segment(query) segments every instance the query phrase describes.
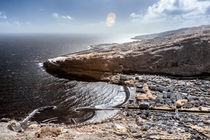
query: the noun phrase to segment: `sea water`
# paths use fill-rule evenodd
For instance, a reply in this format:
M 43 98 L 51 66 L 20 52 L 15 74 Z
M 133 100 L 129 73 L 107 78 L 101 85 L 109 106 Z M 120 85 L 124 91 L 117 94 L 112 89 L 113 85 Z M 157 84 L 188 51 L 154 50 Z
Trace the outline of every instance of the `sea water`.
M 66 121 L 67 118 L 75 118 L 86 116 L 86 118 L 80 119 L 82 121 L 91 117 L 94 113 L 81 112 L 76 114 L 73 110 L 78 107 L 99 105 L 104 104 L 108 104 L 111 106 L 123 102 L 125 95 L 121 93 L 120 86 L 99 82 L 93 83 L 73 81 L 69 81 L 68 79 L 59 79 L 52 76 L 43 70 L 43 62 L 49 58 L 51 58 L 67 54 L 88 49 L 88 46 L 103 43 L 109 43 L 126 41 L 118 36 L 118 38 L 114 36 L 96 35 L 88 34 L 5 34 L 0 36 L 0 118 L 8 118 L 20 120 L 24 118 L 30 112 L 37 108 L 48 105 L 54 105 L 60 107 L 57 111 L 47 111 L 44 115 L 36 116 L 37 120 L 43 120 L 55 116 L 58 118 L 57 122 Z M 68 121 L 71 123 L 70 119 Z

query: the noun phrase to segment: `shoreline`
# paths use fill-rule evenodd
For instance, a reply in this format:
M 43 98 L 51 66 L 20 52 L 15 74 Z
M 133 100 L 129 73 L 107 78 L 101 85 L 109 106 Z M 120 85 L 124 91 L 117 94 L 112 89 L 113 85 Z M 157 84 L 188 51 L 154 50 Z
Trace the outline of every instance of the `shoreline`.
M 171 79 L 163 76 L 145 75 L 123 75 L 121 77 L 121 81 L 128 85 L 135 83 L 136 91 L 133 100 L 129 99 L 128 109 L 124 109 L 116 116 L 106 121 L 100 123 L 74 126 L 68 126 L 62 125 L 55 126 L 35 124 L 30 125 L 26 130 L 20 133 L 9 130 L 7 126 L 15 121 L 3 122 L 0 123 L 1 134 L 0 137 L 11 139 L 17 138 L 24 139 L 28 138 L 33 139 L 41 138 L 39 139 L 96 139 L 94 140 L 103 139 L 118 139 L 122 138 L 133 139 L 188 139 L 194 139 L 198 138 L 203 139 L 207 139 L 210 133 L 208 128 L 210 107 L 209 103 L 210 81 L 208 80 L 181 80 Z M 148 96 L 143 85 L 147 84 L 154 99 Z M 187 102 L 179 107 L 176 107 L 179 100 L 187 100 Z
M 87 78 L 93 77 L 97 81 L 107 81 L 111 83 L 120 84 L 129 87 L 130 97 L 129 95 L 128 103 L 120 107 L 121 111 L 118 115 L 102 122 L 91 123 L 72 126 L 43 126 L 39 124 L 31 124 L 28 129 L 19 133 L 13 132 L 18 130 L 16 126 L 13 131 L 4 128 L 12 123 L 17 124 L 20 122 L 9 121 L 0 123 L 0 128 L 2 133 L 0 137 L 4 138 L 8 138 L 8 134 L 11 139 L 15 138 L 26 139 L 36 139 L 38 138 L 45 139 L 123 139 L 208 139 L 210 136 L 209 124 L 210 102 L 210 81 L 206 79 L 197 79 L 195 76 L 194 79 L 174 79 L 161 75 L 133 74 L 131 70 L 141 68 L 148 70 L 157 70 L 166 68 L 168 63 L 163 63 L 163 67 L 150 67 L 162 61 L 161 59 L 165 56 L 169 58 L 162 62 L 167 62 L 172 59 L 171 55 L 178 53 L 177 56 L 181 56 L 180 60 L 184 59 L 180 65 L 173 62 L 167 68 L 186 65 L 189 60 L 187 59 L 196 56 L 189 54 L 188 58 L 182 57 L 194 44 L 200 44 L 200 48 L 205 50 L 202 46 L 207 47 L 206 52 L 208 57 L 208 28 L 206 29 L 207 37 L 200 35 L 200 30 L 195 30 L 196 35 L 194 35 L 194 27 L 192 33 L 188 31 L 189 34 L 181 34 L 165 37 L 152 40 L 137 41 L 132 43 L 112 44 L 106 48 L 98 46 L 91 50 L 72 54 L 48 60 L 44 65 L 50 74 L 62 74 L 65 76 L 76 76 L 76 78 L 86 77 Z M 191 76 L 197 70 L 201 73 L 208 69 L 209 60 L 204 62 L 203 69 L 192 69 L 172 69 L 175 73 L 179 73 L 183 76 Z M 203 61 L 197 61 L 196 57 L 190 61 L 199 63 Z M 142 59 L 142 63 L 135 64 Z M 183 50 L 186 45 L 187 50 Z M 154 63 L 153 59 L 158 60 Z M 189 75 L 184 72 L 190 72 Z M 136 58 L 134 56 L 142 56 Z M 169 70 L 165 72 L 173 72 Z M 147 62 L 147 59 L 152 60 Z M 133 61 L 126 61 L 130 59 Z M 184 37 L 181 38 L 176 36 Z M 183 51 L 184 53 L 179 53 Z

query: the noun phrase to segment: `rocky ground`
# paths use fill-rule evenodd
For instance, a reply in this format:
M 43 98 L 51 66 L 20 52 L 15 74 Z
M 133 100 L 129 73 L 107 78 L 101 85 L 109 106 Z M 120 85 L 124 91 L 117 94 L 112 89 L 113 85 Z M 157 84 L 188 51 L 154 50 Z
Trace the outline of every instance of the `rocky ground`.
M 210 79 L 199 79 L 194 76 L 210 76 L 210 26 L 200 26 L 202 27 L 189 28 L 182 30 L 170 32 L 162 35 L 148 36 L 144 40 L 121 44 L 114 44 L 110 46 L 101 48 L 93 47 L 89 50 L 47 60 L 44 64 L 46 71 L 57 77 L 63 77 L 68 79 L 85 80 L 106 81 L 112 83 L 125 85 L 129 87 L 130 97 L 128 103 L 122 107 L 122 112 L 110 120 L 100 124 L 93 124 L 78 126 L 57 126 L 55 127 L 37 124 L 30 125 L 25 131 L 17 132 L 8 129 L 8 125 L 14 124 L 13 130 L 17 131 L 21 131 L 20 127 L 16 127 L 18 122 L 13 122 L 6 119 L 2 119 L 0 125 L 0 139 L 79 139 L 156 139 L 210 139 Z M 155 74 L 176 76 L 176 79 L 162 76 L 156 76 Z M 177 79 L 177 76 L 188 76 L 188 80 Z M 149 73 L 154 75 L 133 75 L 136 73 Z
M 24 132 L 16 132 L 9 129 L 8 125 L 15 121 L 2 119 L 0 125 L 0 139 L 74 139 L 123 139 L 195 139 L 210 139 L 210 81 L 206 79 L 180 80 L 161 76 L 149 75 L 117 75 L 110 80 L 113 83 L 118 83 L 125 84 L 130 87 L 131 98 L 129 99 L 129 103 L 125 106 L 119 114 L 110 120 L 100 124 L 93 124 L 82 126 L 57 126 L 55 127 L 36 124 L 32 124 Z

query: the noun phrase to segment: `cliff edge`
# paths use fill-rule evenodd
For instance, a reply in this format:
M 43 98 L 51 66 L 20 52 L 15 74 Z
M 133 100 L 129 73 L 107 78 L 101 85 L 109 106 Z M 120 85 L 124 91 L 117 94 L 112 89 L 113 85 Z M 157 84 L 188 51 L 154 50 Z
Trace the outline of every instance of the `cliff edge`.
M 170 32 L 170 34 L 158 35 L 156 34 L 154 38 L 131 42 L 130 43 L 118 44 L 108 47 L 98 48 L 94 48 L 90 50 L 85 51 L 50 59 L 43 63 L 46 71 L 54 75 L 68 78 L 72 79 L 95 80 L 107 80 L 107 77 L 118 74 L 156 74 L 178 76 L 193 76 L 210 75 L 210 26 L 202 26 L 200 27 L 186 28 L 186 29 Z

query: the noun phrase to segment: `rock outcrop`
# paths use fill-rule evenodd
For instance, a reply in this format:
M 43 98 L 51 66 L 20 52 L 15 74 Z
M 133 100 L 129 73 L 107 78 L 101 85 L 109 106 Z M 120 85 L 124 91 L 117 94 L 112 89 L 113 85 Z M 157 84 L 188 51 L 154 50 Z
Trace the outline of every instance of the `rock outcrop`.
M 188 28 L 177 32 L 173 31 L 172 33 L 162 36 L 144 40 L 131 42 L 130 43 L 118 44 L 113 46 L 100 48 L 96 48 L 89 50 L 72 54 L 50 59 L 44 62 L 44 66 L 48 72 L 54 75 L 60 76 L 64 76 L 68 78 L 88 80 L 106 80 L 106 77 L 120 73 L 127 74 L 159 74 L 177 76 L 191 76 L 210 75 L 210 26 L 202 26 L 200 27 Z

